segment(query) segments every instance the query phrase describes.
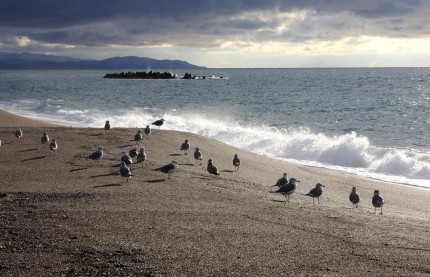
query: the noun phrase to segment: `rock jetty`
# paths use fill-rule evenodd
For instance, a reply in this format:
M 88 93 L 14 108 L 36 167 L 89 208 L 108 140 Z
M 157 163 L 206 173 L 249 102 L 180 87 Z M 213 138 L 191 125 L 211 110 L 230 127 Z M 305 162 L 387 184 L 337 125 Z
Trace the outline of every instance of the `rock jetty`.
M 176 76 L 169 72 L 156 72 L 151 71 L 147 72 L 131 72 L 111 73 L 107 73 L 104 77 L 104 78 L 123 79 L 172 79 L 176 78 Z

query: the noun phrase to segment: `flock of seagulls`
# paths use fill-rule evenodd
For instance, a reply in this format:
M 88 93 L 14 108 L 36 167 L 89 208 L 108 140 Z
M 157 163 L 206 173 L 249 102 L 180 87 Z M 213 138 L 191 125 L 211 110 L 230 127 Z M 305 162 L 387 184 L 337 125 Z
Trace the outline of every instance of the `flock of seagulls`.
M 47 132 L 44 132 L 41 138 L 41 144 L 49 144 L 49 148 L 55 155 L 56 150 L 58 149 L 58 145 L 56 140 L 54 137 L 50 143 L 49 142 L 49 141 L 49 136 Z M 20 138 L 23 136 L 23 132 L 21 128 L 18 128 L 15 132 L 15 137 Z
M 133 176 L 130 167 L 133 163 L 133 158 L 136 158 L 136 163 L 143 163 L 146 159 L 145 149 L 141 147 L 139 153 L 135 147 L 127 153 L 125 151 L 121 153 L 120 162 L 121 160 L 119 171 L 120 175 L 125 178 L 127 182 Z M 282 177 L 278 179 L 275 185 L 278 189 L 270 192 L 280 194 L 285 196 L 287 202 L 290 202 L 290 196 L 295 192 L 300 181 L 295 178 L 288 179 L 288 174 L 284 173 Z M 167 174 L 170 180 L 171 174 L 175 172 L 179 169 L 179 165 L 177 161 L 173 160 L 174 161 L 153 170 Z M 305 195 L 311 197 L 315 204 L 315 198 L 319 202 L 323 192 L 324 184 L 318 183 Z M 376 210 L 380 208 L 380 214 L 383 214 L 382 209 L 384 201 L 380 194 L 379 190 L 375 190 L 372 199 L 372 204 Z M 58 148 L 57 140 L 54 138 L 49 142 L 49 136 L 47 132 L 44 132 L 41 138 L 41 144 L 48 144 L 50 149 L 55 153 Z M 357 209 L 360 202 L 360 197 L 355 186 L 352 190 L 349 196 L 349 200 L 352 205 L 352 209 Z M 93 160 L 99 160 L 103 158 L 104 152 L 104 148 L 101 146 L 87 157 Z M 212 159 L 208 159 L 207 172 L 211 175 L 220 175 L 219 171 L 213 163 Z M 196 161 L 196 165 L 200 160 L 200 166 L 203 159 L 203 155 L 199 147 L 195 147 L 193 156 Z M 187 138 L 180 146 L 180 149 L 186 156 L 191 146 Z M 239 170 L 241 162 L 237 154 L 235 154 L 232 163 L 236 172 Z M 143 133 L 139 130 L 134 137 L 134 141 L 139 141 L 143 139 Z M 159 119 L 151 124 L 160 127 L 164 124 L 165 120 Z M 15 136 L 20 139 L 23 135 L 23 131 L 19 127 L 15 132 Z M 105 121 L 104 130 L 110 130 L 111 128 L 109 121 Z M 148 136 L 151 132 L 149 125 L 144 129 L 144 133 Z
M 282 178 L 278 179 L 275 186 L 279 188 L 275 191 L 271 191 L 274 193 L 278 193 L 284 195 L 286 198 L 287 202 L 289 202 L 289 197 L 297 190 L 297 185 L 300 181 L 294 178 L 290 178 L 288 181 L 288 177 L 287 173 L 284 173 Z M 317 183 L 314 188 L 312 188 L 305 196 L 310 196 L 313 200 L 313 203 L 315 203 L 315 198 L 317 199 L 319 205 L 319 200 L 323 193 L 323 189 L 324 185 L 320 183 Z M 379 190 L 375 190 L 372 199 L 372 204 L 375 209 L 375 214 L 377 208 L 380 208 L 380 214 L 383 214 L 382 209 L 384 201 L 380 194 Z M 349 196 L 349 200 L 352 204 L 353 208 L 354 209 L 358 208 L 358 205 L 360 201 L 360 197 L 357 191 L 356 187 L 352 187 L 352 190 Z

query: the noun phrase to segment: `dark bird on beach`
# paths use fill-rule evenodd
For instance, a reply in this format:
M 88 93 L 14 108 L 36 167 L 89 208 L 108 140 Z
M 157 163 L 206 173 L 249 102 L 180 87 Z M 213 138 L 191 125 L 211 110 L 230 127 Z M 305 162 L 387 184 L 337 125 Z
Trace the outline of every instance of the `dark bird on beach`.
M 129 152 L 129 155 L 132 159 L 136 157 L 137 157 L 138 153 L 137 148 L 133 148 L 135 149 L 131 149 Z
M 150 126 L 148 124 L 144 130 L 145 134 L 148 136 L 151 132 Z
M 142 148 L 140 148 L 140 151 L 136 158 L 136 162 L 139 163 L 143 163 L 146 159 L 146 155 L 145 150 L 142 146 Z
M 165 165 L 159 168 L 153 170 L 164 172 L 163 173 L 169 174 L 168 175 L 169 180 L 170 178 L 170 174 L 171 174 L 177 171 L 179 167 L 177 162 L 178 161 L 174 160 L 169 164 Z
M 375 208 L 375 214 L 377 208 L 380 208 L 380 214 L 383 214 L 382 209 L 382 207 L 384 203 L 383 199 L 380 195 L 380 194 L 379 190 L 375 190 L 372 199 L 372 203 Z
M 289 202 L 289 198 L 291 194 L 292 194 L 296 191 L 297 185 L 297 183 L 301 181 L 299 181 L 294 178 L 290 178 L 289 182 L 286 184 L 282 186 L 276 191 L 272 192 L 275 193 L 279 193 L 285 196 L 288 202 Z
M 360 202 L 360 198 L 359 195 L 356 190 L 356 187 L 352 187 L 352 190 L 349 196 L 349 199 L 353 206 L 353 210 L 355 206 L 355 208 L 358 208 L 358 203 Z
M 239 167 L 241 163 L 240 159 L 238 158 L 238 154 L 234 154 L 233 162 L 234 168 L 235 166 L 235 171 L 238 171 L 239 169 Z
M 110 130 L 111 128 L 109 121 L 106 121 L 105 124 L 104 129 L 106 130 Z
M 17 138 L 21 138 L 23 136 L 23 132 L 22 132 L 21 128 L 19 128 L 15 131 L 15 135 Z
M 96 151 L 89 155 L 89 158 L 94 160 L 98 160 L 103 158 L 103 154 L 104 154 L 103 152 L 104 148 L 102 147 L 98 147 L 98 149 Z
M 273 186 L 276 186 L 280 188 L 281 187 L 284 185 L 288 184 L 288 180 L 287 173 L 284 173 L 282 178 L 278 179 L 275 185 Z
M 125 162 L 121 162 L 121 167 L 120 165 L 119 171 L 122 177 L 125 177 L 127 181 L 128 183 L 128 181 L 131 177 L 132 176 L 130 168 L 128 168 Z
M 55 138 L 53 139 L 52 140 L 49 147 L 50 147 L 50 151 L 51 150 L 55 153 L 58 148 L 58 145 Z
M 48 144 L 49 140 L 49 137 L 47 132 L 44 132 L 43 136 L 41 138 L 41 143 L 44 144 Z
M 134 141 L 138 141 L 143 139 L 143 136 L 141 130 L 138 130 L 134 137 Z
M 129 165 L 133 164 L 132 158 L 127 154 L 128 153 L 124 151 L 124 152 L 121 153 L 122 157 L 121 155 L 121 162 L 123 162 L 127 165 Z
M 211 159 L 208 160 L 207 170 L 210 174 L 210 175 L 214 174 L 215 175 L 220 175 L 216 166 L 214 165 L 213 164 Z
M 203 158 L 203 156 L 200 150 L 199 151 L 199 147 L 196 147 L 194 153 L 194 158 L 196 161 L 196 165 L 198 160 L 199 161 L 200 159 L 200 162 Z
M 160 127 L 164 124 L 165 120 L 164 119 L 160 119 L 156 121 L 151 124 L 159 127 Z
M 187 155 L 187 151 L 188 151 L 190 147 L 190 144 L 188 140 L 189 139 L 185 139 L 185 140 L 182 144 L 180 148 L 181 151 L 184 151 L 184 155 Z
M 313 199 L 313 204 L 316 197 L 318 200 L 318 205 L 319 203 L 319 199 L 321 196 L 323 192 L 322 187 L 326 187 L 320 183 L 317 183 L 315 187 L 316 188 L 311 189 L 306 195 L 312 197 Z

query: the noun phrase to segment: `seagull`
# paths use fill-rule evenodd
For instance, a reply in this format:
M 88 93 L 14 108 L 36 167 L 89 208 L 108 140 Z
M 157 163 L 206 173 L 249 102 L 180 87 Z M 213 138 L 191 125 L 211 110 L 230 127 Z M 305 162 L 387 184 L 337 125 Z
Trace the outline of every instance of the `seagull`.
M 216 175 L 220 175 L 218 171 L 217 167 L 212 164 L 212 160 L 210 158 L 208 161 L 207 170 L 210 174 L 210 175 L 212 174 Z
M 150 126 L 148 124 L 144 130 L 145 134 L 148 136 L 151 132 Z
M 133 164 L 133 162 L 130 156 L 129 156 L 125 151 L 121 153 L 122 157 L 121 155 L 121 162 L 123 162 L 127 165 L 129 165 Z
M 137 158 L 137 163 L 143 163 L 146 159 L 146 155 L 145 150 L 143 147 L 141 148 L 140 149 L 139 155 L 138 153 L 136 160 Z
M 41 143 L 43 144 L 47 144 L 49 141 L 49 137 L 47 132 L 44 132 L 43 136 L 41 138 Z
M 195 161 L 196 159 L 196 163 L 197 165 L 197 161 L 200 160 L 200 162 L 203 158 L 203 156 L 199 149 L 199 147 L 196 147 L 195 149 L 194 156 Z
M 178 164 L 176 160 L 174 160 L 169 164 L 165 165 L 159 168 L 153 170 L 164 172 L 163 173 L 168 173 L 168 177 L 170 180 L 170 174 L 173 173 L 178 170 Z
M 311 189 L 309 193 L 305 194 L 308 196 L 312 197 L 313 199 L 313 204 L 316 197 L 318 200 L 318 205 L 319 203 L 319 199 L 321 196 L 323 192 L 322 187 L 326 187 L 320 183 L 317 183 L 315 187 L 316 188 Z
M 241 164 L 239 157 L 238 159 L 238 154 L 235 154 L 233 160 L 233 164 L 235 168 L 235 171 L 238 171 L 239 170 L 240 162 Z
M 52 140 L 49 147 L 50 147 L 50 150 L 54 151 L 54 154 L 58 148 L 58 146 L 55 138 L 53 139 Z
M 189 143 L 188 139 L 184 139 L 186 140 L 182 143 L 180 150 L 183 151 L 184 151 L 184 155 L 187 155 L 187 152 L 190 147 L 190 143 Z
M 98 149 L 96 151 L 89 155 L 89 158 L 95 160 L 99 160 L 103 158 L 103 152 L 104 148 L 102 147 L 98 147 Z
M 280 188 L 281 187 L 284 185 L 288 184 L 288 180 L 287 173 L 284 173 L 282 178 L 278 179 L 275 185 L 273 186 L 276 186 Z
M 137 130 L 139 131 L 135 134 L 134 139 L 136 141 L 142 140 L 143 137 L 142 134 L 141 130 Z
M 136 148 L 132 149 L 129 151 L 129 155 L 132 159 L 133 158 L 137 157 L 138 153 Z
M 15 135 L 17 138 L 21 138 L 23 136 L 23 132 L 22 132 L 21 128 L 18 128 L 15 133 Z
M 106 130 L 110 130 L 111 128 L 109 121 L 106 121 L 105 124 L 104 129 Z
M 121 162 L 121 167 L 120 165 L 119 171 L 122 177 L 126 177 L 127 179 L 127 183 L 129 179 L 130 178 L 132 177 L 130 176 L 134 176 L 131 173 L 131 172 L 130 168 L 128 168 L 125 162 Z
M 360 198 L 358 193 L 356 191 L 356 187 L 352 187 L 352 190 L 349 197 L 350 202 L 353 204 L 353 210 L 355 205 L 355 208 L 358 208 L 358 203 L 360 202 Z
M 372 198 L 372 203 L 375 208 L 375 214 L 376 212 L 376 208 L 380 208 L 381 211 L 380 214 L 383 214 L 382 209 L 382 207 L 384 203 L 383 199 L 380 195 L 379 189 L 374 191 L 374 196 Z
M 294 178 L 290 178 L 289 182 L 286 184 L 282 186 L 276 191 L 273 192 L 283 194 L 286 198 L 289 203 L 289 196 L 295 192 L 297 187 L 297 183 L 300 182 Z
M 165 120 L 164 119 L 160 119 L 156 121 L 151 124 L 159 127 L 160 127 L 164 124 Z

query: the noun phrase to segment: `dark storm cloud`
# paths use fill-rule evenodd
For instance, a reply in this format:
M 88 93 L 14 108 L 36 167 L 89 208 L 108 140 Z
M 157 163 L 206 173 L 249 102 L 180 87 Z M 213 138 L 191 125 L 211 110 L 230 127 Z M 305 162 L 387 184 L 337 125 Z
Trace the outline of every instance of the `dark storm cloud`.
M 420 0 L 358 0 L 354 1 L 336 0 L 306 0 L 296 1 L 266 0 L 240 0 L 176 1 L 164 0 L 160 1 L 134 0 L 115 1 L 97 0 L 75 0 L 71 1 L 51 0 L 26 1 L 22 0 L 1 0 L 0 8 L 0 45 L 11 45 L 17 41 L 13 37 L 27 37 L 40 43 L 80 45 L 88 46 L 119 45 L 131 46 L 138 45 L 154 45 L 164 43 L 183 46 L 213 47 L 219 39 L 235 39 L 242 38 L 249 41 L 284 41 L 299 42 L 309 40 L 335 40 L 345 36 L 368 35 L 403 37 L 428 35 L 430 25 L 426 16 L 428 12 L 428 1 Z M 301 12 L 307 15 L 302 19 L 290 20 L 282 16 L 282 13 Z M 280 32 L 278 26 L 288 26 Z
M 362 17 L 373 18 L 391 16 L 403 16 L 414 12 L 423 2 L 422 0 L 393 1 L 389 0 L 367 0 L 363 1 L 325 0 L 318 1 L 310 0 L 296 1 L 264 0 L 252 1 L 246 0 L 236 1 L 232 0 L 186 1 L 171 1 L 167 0 L 161 1 L 131 0 L 117 1 L 95 0 L 76 0 L 70 1 L 62 0 L 19 0 L 15 1 L 3 0 L 0 4 L 0 26 L 35 28 L 51 28 L 71 26 L 125 18 L 164 18 L 168 20 L 192 20 L 210 16 L 228 16 L 244 12 L 269 11 L 281 11 L 285 12 L 297 10 L 312 10 L 329 13 L 348 11 Z

